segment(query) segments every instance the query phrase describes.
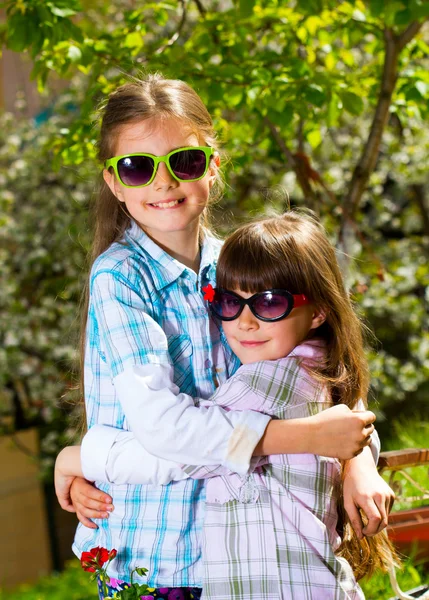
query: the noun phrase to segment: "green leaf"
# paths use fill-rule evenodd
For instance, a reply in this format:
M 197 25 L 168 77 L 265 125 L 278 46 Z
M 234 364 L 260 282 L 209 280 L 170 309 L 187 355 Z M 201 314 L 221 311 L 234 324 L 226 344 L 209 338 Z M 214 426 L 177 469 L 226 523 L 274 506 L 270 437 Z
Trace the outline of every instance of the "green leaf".
M 388 9 L 385 14 L 385 21 L 386 25 L 391 26 L 395 24 L 396 14 L 403 11 L 406 7 L 405 2 L 394 1 L 389 3 Z
M 380 17 L 383 13 L 385 8 L 385 0 L 370 0 L 369 5 L 369 9 L 372 15 L 376 17 Z
M 38 31 L 38 21 L 35 22 L 31 16 L 27 14 L 15 13 L 10 19 L 7 34 L 7 44 L 10 49 L 16 52 L 22 52 L 30 46 L 36 38 Z
M 336 94 L 332 94 L 328 104 L 327 118 L 327 122 L 328 126 L 332 126 L 337 124 L 340 111 L 340 105 L 339 107 L 340 100 Z
M 239 14 L 243 17 L 250 17 L 253 13 L 253 9 L 255 4 L 255 0 L 239 0 Z
M 256 100 L 261 92 L 261 88 L 258 86 L 253 86 L 255 87 L 248 88 L 246 92 L 246 96 L 248 101 L 248 103 L 253 104 Z
M 230 86 L 232 87 L 229 89 L 225 99 L 227 105 L 232 107 L 236 107 L 237 106 L 241 103 L 243 99 L 244 93 L 242 88 Z
M 76 11 L 68 8 L 60 8 L 55 6 L 51 6 L 51 11 L 54 15 L 59 17 L 64 18 L 77 14 Z
M 406 9 L 398 12 L 395 15 L 394 21 L 395 25 L 406 25 L 410 23 L 412 21 L 413 17 L 410 10 L 407 7 Z
M 422 81 L 416 81 L 415 86 L 415 87 L 421 95 L 423 99 L 424 98 L 425 98 L 429 90 L 429 86 L 426 82 Z
M 306 136 L 308 142 L 313 149 L 317 147 L 321 144 L 322 140 L 322 137 L 320 129 L 316 129 L 314 130 L 309 132 Z
M 269 116 L 272 121 L 282 128 L 287 128 L 293 121 L 295 112 L 292 103 L 288 103 L 281 111 L 269 111 Z
M 80 61 L 82 57 L 82 53 L 80 49 L 76 46 L 74 45 L 70 45 L 67 52 L 67 56 L 71 61 L 72 62 L 78 62 Z
M 142 33 L 138 32 L 131 32 L 126 35 L 123 45 L 127 48 L 138 48 L 142 47 L 143 43 Z
M 310 84 L 303 89 L 303 94 L 305 99 L 312 104 L 318 107 L 322 107 L 326 100 L 326 94 L 324 90 L 319 86 L 315 84 Z
M 421 81 L 417 81 L 413 83 L 413 84 L 406 88 L 404 90 L 406 100 L 419 103 L 425 98 L 429 87 L 425 82 Z
M 341 92 L 340 95 L 344 108 L 350 113 L 357 116 L 361 114 L 364 108 L 364 103 L 361 97 L 356 94 L 352 92 Z
M 429 16 L 429 2 L 426 0 L 411 0 L 409 7 L 412 14 L 412 19 L 420 19 Z

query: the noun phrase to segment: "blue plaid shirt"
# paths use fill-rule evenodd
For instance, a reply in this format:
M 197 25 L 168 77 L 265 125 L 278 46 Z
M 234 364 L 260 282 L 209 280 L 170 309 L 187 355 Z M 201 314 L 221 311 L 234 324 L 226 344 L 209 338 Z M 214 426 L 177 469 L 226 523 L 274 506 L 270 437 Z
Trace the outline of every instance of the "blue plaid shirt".
M 136 365 L 172 365 L 174 369 L 174 382 L 184 394 L 206 399 L 214 393 L 216 386 L 226 380 L 238 367 L 238 360 L 223 346 L 219 329 L 209 317 L 200 287 L 215 283 L 215 263 L 222 243 L 207 235 L 202 247 L 200 269 L 198 275 L 171 257 L 144 234 L 135 222 L 125 234 L 123 243 L 115 243 L 94 262 L 90 278 L 90 300 L 88 316 L 85 363 L 85 392 L 88 427 L 98 424 L 129 430 L 134 427 L 127 420 L 114 383 L 115 378 Z M 149 568 L 148 584 L 153 587 L 172 586 L 202 586 L 201 549 L 202 529 L 205 495 L 204 482 L 189 479 L 162 486 L 140 485 L 117 485 L 95 482 L 98 487 L 112 496 L 115 509 L 108 519 L 97 521 L 98 529 L 93 531 L 79 524 L 73 548 L 77 556 L 95 546 L 118 549 L 118 556 L 109 567 L 109 576 L 129 580 L 130 571 L 137 566 Z M 143 412 L 139 419 L 146 419 Z

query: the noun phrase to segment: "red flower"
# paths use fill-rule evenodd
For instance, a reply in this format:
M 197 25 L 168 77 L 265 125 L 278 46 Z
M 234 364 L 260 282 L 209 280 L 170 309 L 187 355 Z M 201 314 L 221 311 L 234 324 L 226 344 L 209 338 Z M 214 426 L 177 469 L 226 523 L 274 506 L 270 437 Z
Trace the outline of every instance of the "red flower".
M 204 293 L 204 295 L 203 299 L 209 301 L 209 302 L 213 302 L 215 294 L 215 291 L 211 284 L 209 284 L 201 289 Z
M 84 570 L 90 572 L 96 572 L 96 570 L 101 569 L 104 564 L 108 561 L 112 559 L 116 556 L 117 552 L 116 550 L 111 550 L 110 553 L 107 549 L 100 547 L 96 547 L 87 552 L 83 552 L 81 556 L 81 565 Z

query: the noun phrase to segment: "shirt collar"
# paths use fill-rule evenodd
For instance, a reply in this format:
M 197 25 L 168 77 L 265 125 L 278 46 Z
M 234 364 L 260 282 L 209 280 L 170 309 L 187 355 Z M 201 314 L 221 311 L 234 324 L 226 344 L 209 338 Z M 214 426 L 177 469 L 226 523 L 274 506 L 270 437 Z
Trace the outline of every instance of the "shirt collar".
M 288 356 L 288 358 L 293 357 L 298 357 L 303 359 L 309 362 L 314 362 L 316 363 L 325 357 L 326 351 L 326 344 L 323 339 L 316 338 L 311 340 L 306 340 L 294 348 Z
M 131 220 L 131 225 L 125 232 L 124 237 L 124 241 L 136 248 L 139 253 L 144 256 L 144 261 L 147 267 L 150 271 L 153 277 L 154 286 L 158 290 L 162 289 L 178 279 L 186 271 L 194 281 L 197 275 L 190 269 L 171 256 L 151 239 L 140 227 L 134 220 Z M 203 230 L 204 236 L 201 251 L 201 257 L 200 268 L 198 276 L 198 281 L 202 287 L 208 281 L 214 280 L 217 255 L 217 247 L 220 248 L 221 242 L 207 232 Z

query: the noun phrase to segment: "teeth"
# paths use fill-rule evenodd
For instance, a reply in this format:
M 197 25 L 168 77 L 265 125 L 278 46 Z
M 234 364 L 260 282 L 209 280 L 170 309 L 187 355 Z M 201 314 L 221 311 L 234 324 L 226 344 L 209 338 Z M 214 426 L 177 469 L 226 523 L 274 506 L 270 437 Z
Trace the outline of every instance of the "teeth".
M 164 208 L 170 208 L 175 206 L 179 204 L 182 200 L 173 200 L 173 201 L 165 203 L 152 204 L 155 206 L 155 207 L 163 209 Z

